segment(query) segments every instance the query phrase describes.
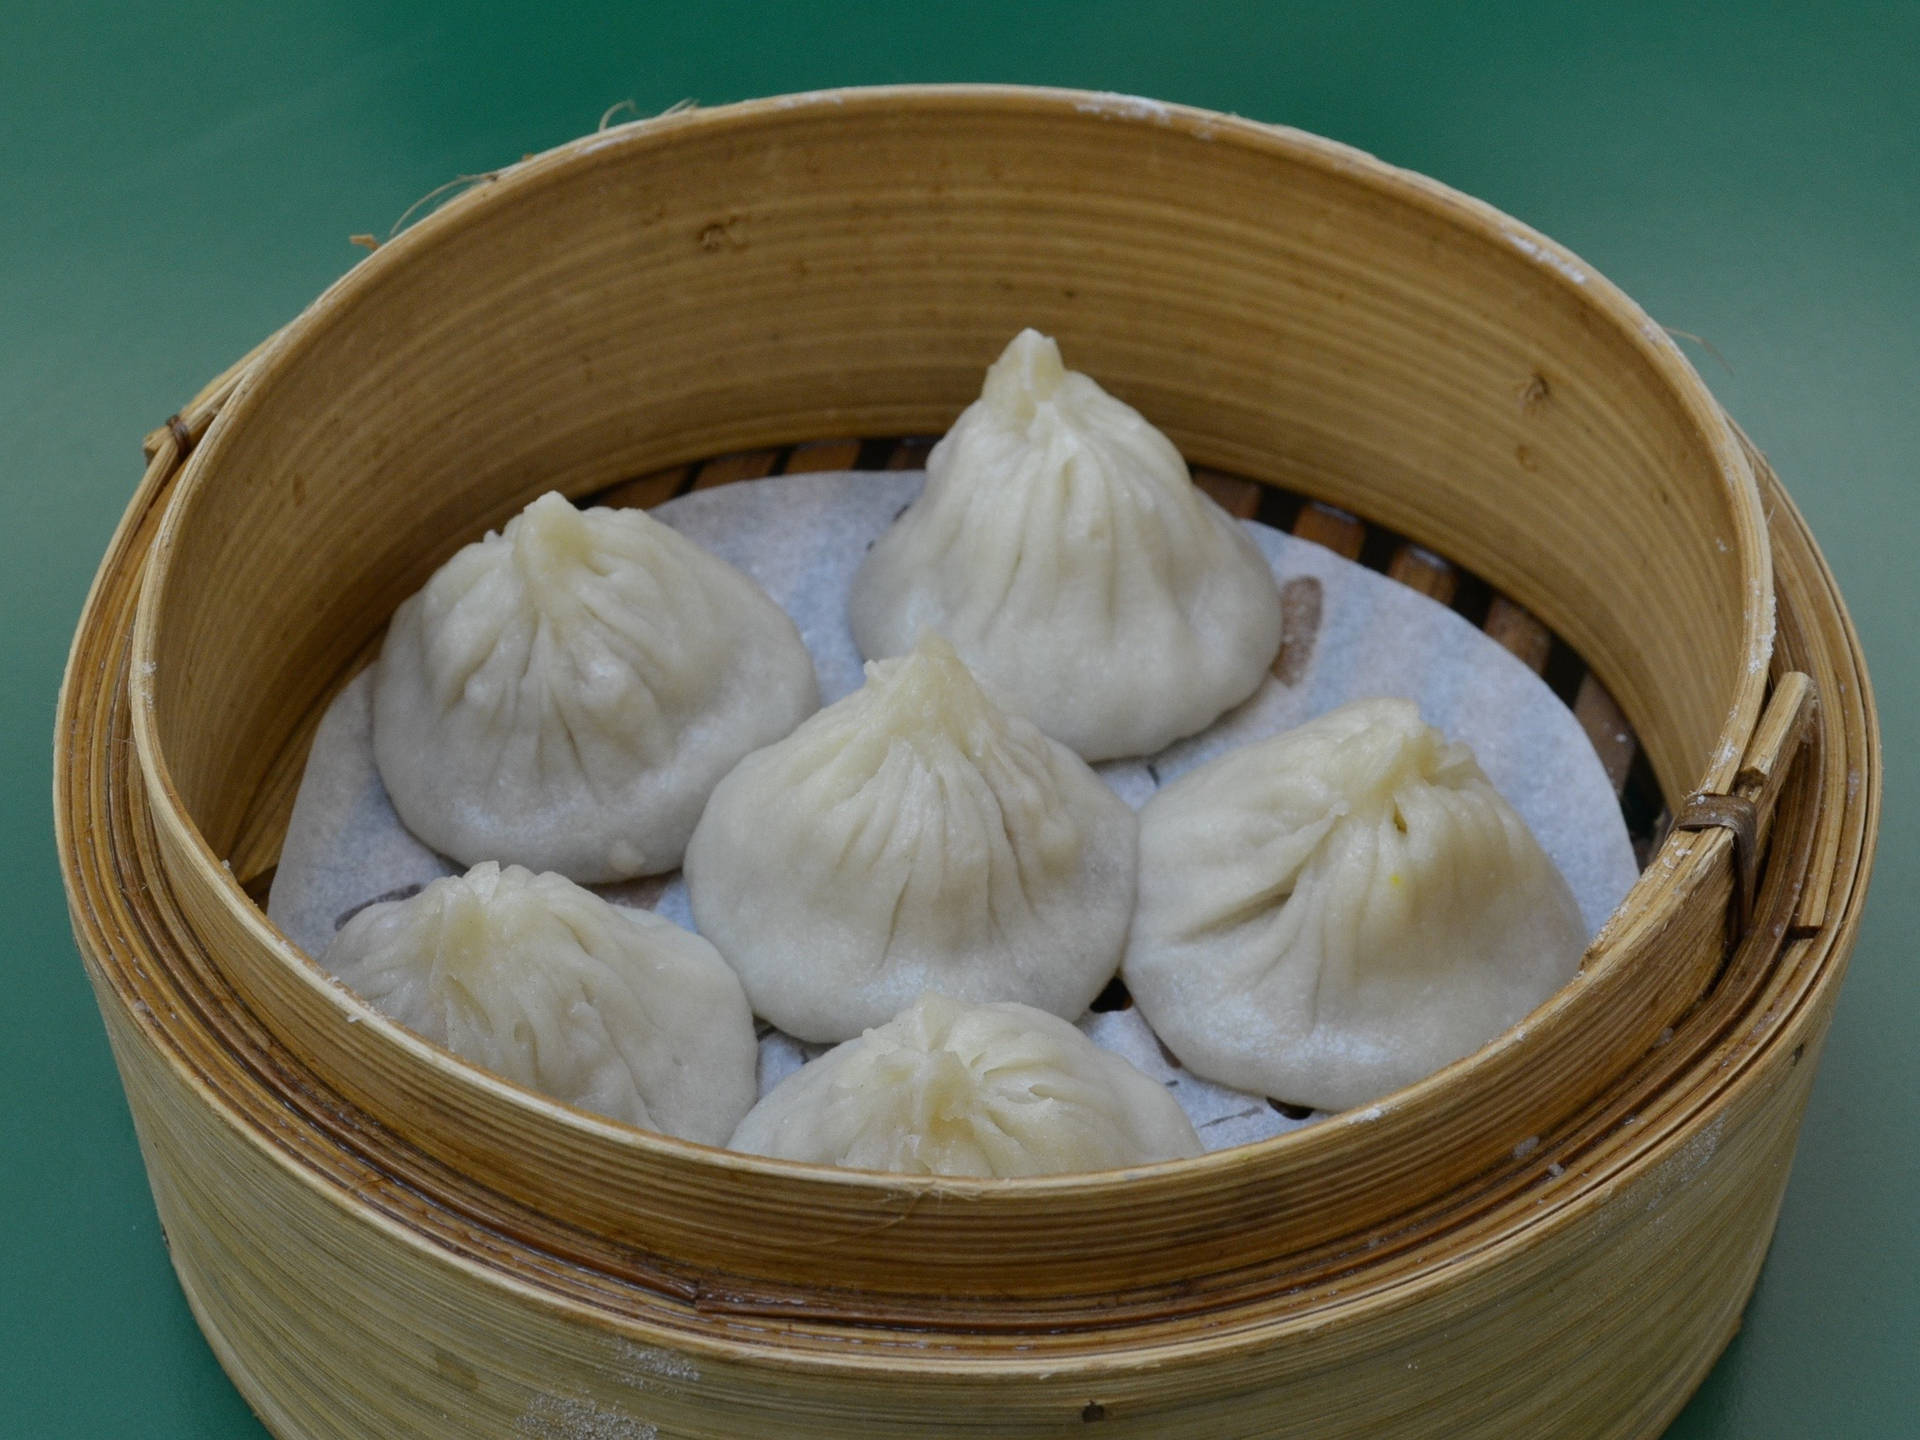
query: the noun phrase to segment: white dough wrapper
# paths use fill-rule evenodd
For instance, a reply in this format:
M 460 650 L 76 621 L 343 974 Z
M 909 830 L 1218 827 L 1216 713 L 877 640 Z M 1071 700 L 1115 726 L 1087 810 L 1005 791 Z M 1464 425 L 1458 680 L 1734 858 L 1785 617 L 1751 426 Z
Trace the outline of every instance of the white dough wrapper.
M 1029 1176 L 1128 1167 L 1197 1155 L 1203 1149 L 1192 1124 L 1164 1087 L 1054 1015 L 1013 1002 L 971 1005 L 929 993 L 888 1022 L 842 1044 L 783 1080 L 745 1116 L 729 1148 L 784 1159 L 897 1173 L 989 1177 Z
M 740 975 L 756 1013 L 792 1036 L 814 1042 L 846 1039 L 887 1021 L 926 990 L 973 1002 L 1014 999 L 1069 1019 L 1082 1013 L 1116 972 L 1133 906 L 1137 824 L 1130 809 L 1070 750 L 995 704 L 944 639 L 930 634 L 904 658 L 869 663 L 864 687 L 812 717 L 790 736 L 747 757 L 719 784 L 687 848 L 685 874 L 696 924 Z
M 818 681 L 791 619 L 745 575 L 640 510 L 577 509 L 550 492 L 497 532 L 461 550 L 396 611 L 377 663 L 373 715 L 375 752 L 382 779 L 398 814 L 423 842 L 465 864 L 498 859 L 597 883 L 673 870 L 713 787 L 741 756 L 787 733 L 818 706 Z
M 854 638 L 869 659 L 904 654 L 927 627 L 942 633 L 1001 701 L 1089 760 L 1148 755 L 1204 727 L 1255 691 L 1280 645 L 1282 612 L 1272 573 L 1240 527 L 1195 485 L 1176 447 L 1136 411 L 1081 373 L 1066 370 L 1053 340 L 1026 329 L 989 369 L 982 393 L 931 451 L 924 493 L 870 552 L 853 585 L 848 609 Z
M 1242 522 L 1288 599 L 1285 680 L 1269 674 L 1252 697 L 1200 733 L 1146 760 L 1111 761 L 1096 767 L 1102 779 L 1136 809 L 1164 784 L 1220 754 L 1281 732 L 1358 697 L 1395 694 L 1418 702 L 1424 719 L 1471 746 L 1496 788 L 1512 803 L 1574 889 L 1591 936 L 1639 874 L 1617 800 L 1595 752 L 1564 704 L 1513 655 L 1450 609 L 1324 548 L 1253 522 Z M 830 703 L 860 688 L 864 667 L 847 625 L 848 588 L 865 552 L 922 490 L 922 473 L 882 471 L 797 474 L 694 491 L 652 511 L 656 517 L 749 576 L 792 616 L 814 660 L 823 697 Z M 371 669 L 345 687 L 318 728 L 272 884 L 268 916 L 293 943 L 318 956 L 347 919 L 370 902 L 415 892 L 432 878 L 462 870 L 405 830 L 380 782 L 371 749 Z M 1275 1111 L 1264 1098 L 1203 1081 L 1184 1069 L 1150 1030 L 1135 1008 L 1086 1013 L 1080 1028 L 1170 1088 L 1210 1150 L 1270 1137 L 1305 1123 Z M 606 898 L 692 924 L 683 876 L 675 874 L 598 888 Z M 761 1095 L 818 1049 L 771 1029 L 761 1037 Z
M 1376 699 L 1354 702 L 1295 729 L 1219 758 L 1159 791 L 1141 810 L 1141 885 L 1123 976 L 1146 1020 L 1188 1068 L 1218 1082 L 1327 1111 L 1362 1105 L 1468 1054 L 1522 1018 L 1574 975 L 1588 936 L 1575 898 L 1520 817 L 1489 783 L 1470 751 L 1423 723 L 1411 701 Z
M 1136 1005 L 1115 1009 L 1090 1009 L 1075 1022 L 1076 1028 L 1099 1048 L 1115 1055 L 1164 1088 L 1182 1110 L 1208 1151 L 1265 1139 L 1312 1123 L 1317 1116 L 1297 1109 L 1284 1113 L 1263 1097 L 1209 1082 L 1188 1071 L 1151 1029 Z M 779 1083 L 834 1047 L 828 1044 L 807 1044 L 776 1030 L 766 1030 L 760 1041 L 759 1094 L 764 1099 Z
M 463 875 L 439 878 L 408 899 L 372 904 L 353 917 L 327 947 L 320 964 L 382 1013 L 477 1065 L 553 1099 L 627 1123 L 707 1144 L 722 1144 L 755 1101 L 757 1048 L 751 1011 L 737 979 L 709 942 L 652 913 L 616 907 L 559 875 L 485 862 Z

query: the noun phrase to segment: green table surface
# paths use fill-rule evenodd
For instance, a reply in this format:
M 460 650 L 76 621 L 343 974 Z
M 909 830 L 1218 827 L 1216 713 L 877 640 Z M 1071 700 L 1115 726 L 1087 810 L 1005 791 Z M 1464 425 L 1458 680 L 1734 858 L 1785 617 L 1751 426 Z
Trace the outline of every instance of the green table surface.
M 167 1263 L 123 1096 L 69 931 L 51 836 L 49 757 L 56 687 L 85 586 L 140 471 L 140 435 L 356 261 L 348 234 L 384 231 L 423 191 L 588 131 L 615 101 L 650 113 L 688 96 L 707 103 L 842 84 L 985 79 L 1114 89 L 1197 104 L 1323 132 L 1483 197 L 1565 242 L 1688 340 L 1702 375 L 1775 462 L 1824 546 L 1864 636 L 1891 757 L 1878 880 L 1815 1090 L 1775 1242 L 1740 1334 L 1670 1434 L 1696 1440 L 1920 1436 L 1920 987 L 1910 949 L 1920 910 L 1916 775 L 1920 516 L 1920 5 L 1715 5 L 1099 3 L 628 4 L 124 3 L 11 4 L 0 9 L 0 110 L 9 136 L 0 181 L 0 469 L 9 514 L 0 529 L 4 632 L 4 963 L 8 1038 L 0 1047 L 5 1152 L 0 1164 L 0 1436 L 167 1439 L 264 1435 L 198 1335 Z

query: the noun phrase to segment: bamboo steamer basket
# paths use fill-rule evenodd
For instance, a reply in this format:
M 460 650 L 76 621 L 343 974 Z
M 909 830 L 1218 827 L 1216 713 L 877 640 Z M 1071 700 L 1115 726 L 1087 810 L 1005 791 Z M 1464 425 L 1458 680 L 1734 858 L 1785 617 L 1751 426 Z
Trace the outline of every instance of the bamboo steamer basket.
M 89 596 L 61 699 L 55 810 L 75 929 L 124 1079 L 177 1274 L 222 1364 L 280 1436 L 1042 1436 L 1088 1426 L 1139 1436 L 1643 1436 L 1659 1432 L 1731 1335 L 1764 1254 L 1864 894 L 1880 805 L 1878 739 L 1858 640 L 1799 514 L 1660 329 L 1575 257 L 1488 207 L 1325 140 L 1204 112 L 1073 92 L 967 87 L 832 92 L 675 115 L 600 133 L 504 170 L 384 246 L 149 439 L 150 465 Z M 1677 822 L 1567 988 L 1490 1047 L 1377 1104 L 1261 1144 L 1135 1171 L 1009 1182 L 844 1173 L 721 1152 L 595 1120 L 468 1067 L 365 1008 L 277 934 L 258 909 L 318 715 L 376 647 L 388 613 L 450 553 L 548 488 L 648 503 L 694 481 L 693 461 L 749 453 L 698 474 L 765 473 L 775 448 L 837 437 L 937 434 L 976 391 L 982 365 L 1025 323 L 1060 334 L 1069 355 L 1250 496 L 1296 491 L 1448 557 L 1540 621 L 1615 697 Z

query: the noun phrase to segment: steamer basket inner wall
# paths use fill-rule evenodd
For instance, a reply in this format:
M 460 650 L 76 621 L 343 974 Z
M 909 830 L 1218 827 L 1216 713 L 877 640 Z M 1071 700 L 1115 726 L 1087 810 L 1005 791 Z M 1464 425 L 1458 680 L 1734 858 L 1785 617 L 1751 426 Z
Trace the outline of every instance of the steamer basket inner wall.
M 349 660 L 445 556 L 550 487 L 578 494 L 657 466 L 741 448 L 833 435 L 938 432 L 977 391 L 982 367 L 1022 324 L 1052 330 L 1068 356 L 1167 430 L 1192 460 L 1300 488 L 1379 520 L 1466 564 L 1529 605 L 1583 654 L 1630 715 L 1669 795 L 1697 783 L 1740 696 L 1756 633 L 1752 594 L 1767 561 L 1730 485 L 1727 430 L 1697 395 L 1676 394 L 1663 342 L 1605 315 L 1590 297 L 1604 288 L 1470 203 L 1324 143 L 1215 117 L 1093 114 L 1062 96 L 955 91 L 904 106 L 872 93 L 829 104 L 735 107 L 581 141 L 484 185 L 364 262 L 301 319 L 195 455 L 153 596 L 155 730 L 179 799 L 215 854 L 228 852 L 264 770 Z

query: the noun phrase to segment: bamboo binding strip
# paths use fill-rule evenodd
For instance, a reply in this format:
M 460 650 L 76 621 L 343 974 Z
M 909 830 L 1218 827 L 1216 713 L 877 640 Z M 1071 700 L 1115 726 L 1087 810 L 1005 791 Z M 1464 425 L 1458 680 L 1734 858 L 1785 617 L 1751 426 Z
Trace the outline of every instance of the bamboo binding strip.
M 62 698 L 57 810 L 76 927 L 122 1069 L 182 1281 L 217 1351 L 270 1426 L 285 1435 L 1039 1435 L 1098 1421 L 1135 1435 L 1647 1435 L 1677 1408 L 1731 1331 L 1764 1248 L 1863 891 L 1878 805 L 1878 752 L 1863 666 L 1830 578 L 1773 478 L 1631 303 L 1504 216 L 1326 143 L 1195 112 L 1048 91 L 864 91 L 680 117 L 585 140 L 511 171 L 374 255 L 248 365 L 153 438 L 152 464 L 90 597 Z M 309 725 L 401 595 L 450 549 L 557 477 L 576 495 L 714 455 L 941 426 L 1008 322 L 1048 325 L 1208 466 L 1315 495 L 1473 570 L 1584 656 L 1631 724 L 1659 794 L 1734 797 L 1753 824 L 1673 831 L 1569 990 L 1489 1049 L 1378 1106 L 1262 1145 L 1130 1174 L 1024 1182 L 913 1182 L 750 1160 L 593 1121 L 473 1071 L 363 1010 L 270 931 L 240 883 L 270 865 Z

